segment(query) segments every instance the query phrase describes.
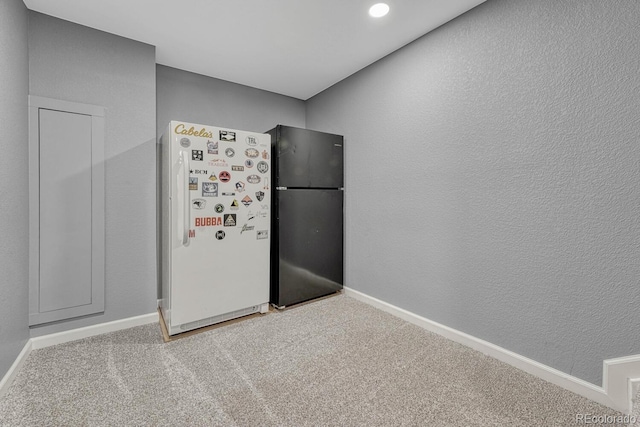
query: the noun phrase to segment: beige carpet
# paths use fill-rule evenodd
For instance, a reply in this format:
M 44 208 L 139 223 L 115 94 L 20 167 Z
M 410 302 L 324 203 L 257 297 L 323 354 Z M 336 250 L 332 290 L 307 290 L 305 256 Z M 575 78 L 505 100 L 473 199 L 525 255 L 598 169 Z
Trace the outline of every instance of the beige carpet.
M 621 415 L 609 409 L 522 372 L 487 356 L 428 332 L 346 296 L 340 295 L 281 312 L 276 312 L 164 344 L 158 324 L 148 325 L 34 351 L 29 357 L 8 393 L 0 403 L 0 426 L 218 426 L 576 426 L 576 414 Z

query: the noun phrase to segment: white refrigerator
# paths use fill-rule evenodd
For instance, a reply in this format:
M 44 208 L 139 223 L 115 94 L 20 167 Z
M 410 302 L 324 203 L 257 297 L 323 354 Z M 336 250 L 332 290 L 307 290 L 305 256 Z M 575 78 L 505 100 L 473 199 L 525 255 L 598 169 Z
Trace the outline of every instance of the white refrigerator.
M 168 333 L 172 335 L 258 312 L 268 312 L 269 300 L 270 236 L 270 135 L 225 128 L 175 121 L 171 121 L 161 138 L 159 156 L 160 204 L 159 238 L 161 295 L 160 308 Z

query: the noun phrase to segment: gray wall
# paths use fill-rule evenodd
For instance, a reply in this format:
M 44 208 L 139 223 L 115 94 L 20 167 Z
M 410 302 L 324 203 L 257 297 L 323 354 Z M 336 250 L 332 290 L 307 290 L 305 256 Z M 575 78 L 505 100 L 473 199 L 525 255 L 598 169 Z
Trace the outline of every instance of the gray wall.
M 157 64 L 157 125 L 158 137 L 162 135 L 169 121 L 178 120 L 258 132 L 265 132 L 278 124 L 305 127 L 305 103 L 301 100 L 213 78 Z
M 640 2 L 629 0 L 606 2 L 599 0 L 491 0 L 307 101 L 307 127 L 346 135 L 346 285 L 378 298 L 599 385 L 603 359 L 640 353 L 640 262 L 640 31 Z
M 0 380 L 4 376 L 29 338 L 28 321 L 28 218 L 26 214 L 28 210 L 28 118 L 27 99 L 28 89 L 27 10 L 21 0 L 1 0 L 0 8 L 0 130 L 2 134 L 0 164 L 0 246 Z
M 105 155 L 106 159 L 106 289 L 104 314 L 31 329 L 31 337 L 154 312 L 156 308 L 155 193 L 155 47 L 113 35 L 34 12 L 29 12 L 29 61 L 30 69 L 29 94 L 106 107 Z
M 169 121 L 176 120 L 258 132 L 266 132 L 280 123 L 305 128 L 305 103 L 301 100 L 246 86 L 225 81 L 157 64 L 156 84 L 157 88 L 157 134 L 158 138 L 164 133 Z M 161 287 L 158 282 L 157 296 L 161 296 Z

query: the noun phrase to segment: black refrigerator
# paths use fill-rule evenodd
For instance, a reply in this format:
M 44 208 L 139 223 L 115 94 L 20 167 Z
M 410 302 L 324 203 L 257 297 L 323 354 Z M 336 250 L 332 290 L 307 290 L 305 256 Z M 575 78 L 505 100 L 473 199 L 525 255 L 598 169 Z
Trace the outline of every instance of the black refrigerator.
M 342 136 L 287 126 L 279 125 L 268 132 L 272 141 L 272 217 L 270 302 L 277 307 L 281 308 L 337 292 L 343 288 L 343 152 L 344 144 Z

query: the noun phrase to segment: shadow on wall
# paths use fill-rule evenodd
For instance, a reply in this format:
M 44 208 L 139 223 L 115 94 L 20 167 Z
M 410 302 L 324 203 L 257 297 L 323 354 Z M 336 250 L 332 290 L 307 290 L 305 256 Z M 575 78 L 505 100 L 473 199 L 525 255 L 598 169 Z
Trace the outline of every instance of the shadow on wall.
M 105 159 L 105 311 L 101 313 L 64 320 L 31 327 L 31 338 L 58 332 L 155 312 L 157 304 L 154 291 L 156 280 L 156 225 L 155 221 L 156 203 L 155 182 L 156 168 L 155 140 L 151 139 L 135 145 L 130 149 Z M 84 179 L 84 172 L 67 180 Z

